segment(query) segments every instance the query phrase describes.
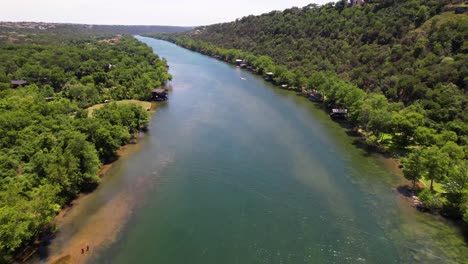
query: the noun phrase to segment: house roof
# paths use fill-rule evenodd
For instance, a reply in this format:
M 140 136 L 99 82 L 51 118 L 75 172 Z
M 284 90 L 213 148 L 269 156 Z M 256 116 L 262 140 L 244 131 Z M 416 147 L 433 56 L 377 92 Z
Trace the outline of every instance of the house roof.
M 346 109 L 332 109 L 332 113 L 338 113 L 345 114 L 349 111 Z
M 157 89 L 153 89 L 152 92 L 155 93 L 163 93 L 167 92 L 163 89 L 159 88 Z
M 23 85 L 27 83 L 27 81 L 23 80 L 13 80 L 12 79 L 11 84 L 16 85 Z

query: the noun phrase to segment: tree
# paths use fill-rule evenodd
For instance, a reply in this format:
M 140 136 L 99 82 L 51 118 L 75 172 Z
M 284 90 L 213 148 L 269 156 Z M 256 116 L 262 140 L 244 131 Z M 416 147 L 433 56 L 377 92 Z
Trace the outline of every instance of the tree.
M 0 261 L 7 261 L 12 260 L 8 257 L 24 243 L 34 238 L 43 227 L 48 224 L 60 209 L 58 202 L 57 196 L 59 188 L 56 186 L 45 184 L 39 186 L 29 191 L 22 182 L 12 180 L 7 188 L 0 190 L 0 201 L 2 205 L 0 209 Z
M 456 133 L 452 131 L 444 130 L 439 134 L 435 135 L 436 143 L 440 148 L 449 142 L 456 142 L 458 138 Z
M 70 85 L 66 85 L 64 90 L 65 96 L 72 100 L 77 101 L 79 106 L 81 107 L 85 107 L 98 103 L 100 98 L 99 93 L 96 87 L 87 85 L 79 84 L 72 84 Z
M 419 127 L 424 125 L 425 119 L 424 115 L 415 109 L 406 108 L 398 112 L 393 113 L 392 122 L 392 127 L 393 133 L 395 137 L 400 139 L 399 144 L 403 146 L 407 145 L 413 137 L 416 129 Z
M 428 11 L 427 7 L 423 5 L 424 6 L 420 6 L 418 12 L 416 16 L 416 22 L 415 20 L 416 26 L 420 26 L 421 24 L 427 20 L 428 15 Z
M 392 112 L 394 112 L 393 106 L 389 104 L 385 96 L 378 94 L 370 94 L 365 98 L 360 111 L 360 113 L 358 118 L 359 124 L 363 126 L 367 131 L 371 131 L 379 137 L 382 133 L 389 132 L 391 127 L 392 117 Z
M 424 146 L 430 146 L 434 144 L 436 140 L 436 130 L 434 129 L 423 126 L 419 126 L 421 127 L 417 127 L 414 133 L 414 139 L 417 144 Z
M 462 160 L 464 161 L 459 161 L 457 164 L 450 168 L 448 172 L 448 176 L 445 182 L 444 186 L 447 191 L 451 193 L 458 193 L 460 194 L 464 192 L 468 192 L 468 161 L 466 160 Z
M 449 156 L 438 148 L 437 146 L 432 146 L 422 150 L 421 154 L 421 158 L 422 162 L 421 163 L 425 168 L 425 172 L 424 176 L 426 179 L 431 181 L 430 190 L 433 191 L 433 181 L 441 182 L 446 178 L 449 162 Z
M 421 151 L 417 150 L 409 154 L 408 157 L 402 159 L 403 171 L 404 177 L 409 180 L 412 181 L 412 188 L 414 191 L 416 183 L 416 182 L 422 178 L 422 176 L 426 174 L 426 167 L 424 166 L 423 159 Z

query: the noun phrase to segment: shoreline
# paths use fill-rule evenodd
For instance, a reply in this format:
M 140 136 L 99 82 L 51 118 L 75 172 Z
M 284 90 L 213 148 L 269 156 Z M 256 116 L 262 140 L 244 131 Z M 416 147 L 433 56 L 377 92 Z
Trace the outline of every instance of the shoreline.
M 397 194 L 400 200 L 404 200 L 408 208 L 412 208 L 416 212 L 428 214 L 418 209 L 417 205 L 421 203 L 419 200 L 411 189 L 410 181 L 405 178 L 400 167 L 401 164 L 396 155 L 384 150 L 380 144 L 376 145 L 370 145 L 365 142 L 365 132 L 358 128 L 353 128 L 348 121 L 343 122 L 338 121 L 344 130 L 352 131 L 354 135 L 349 135 L 347 136 L 355 137 L 359 144 L 358 148 L 363 148 L 367 151 L 372 154 L 378 155 L 384 159 L 391 160 L 392 166 L 388 167 L 397 177 L 399 184 L 392 184 L 391 187 Z M 192 49 L 176 42 L 175 40 L 168 38 L 162 38 L 153 36 L 143 35 L 145 37 L 156 39 L 168 42 L 180 47 L 226 63 L 230 65 L 237 65 L 234 63 L 216 53 L 210 54 L 204 50 Z M 437 221 L 454 223 L 460 231 L 460 234 L 467 239 L 463 231 L 463 223 L 454 219 L 445 216 L 439 213 L 435 214 L 431 216 L 437 216 Z M 273 82 L 274 86 L 280 89 L 292 92 L 296 92 L 298 96 L 306 97 L 302 88 L 296 88 L 285 86 L 281 86 L 278 84 Z M 250 74 L 262 76 L 255 68 L 241 67 L 238 64 L 237 67 Z M 424 184 L 421 180 L 416 183 L 417 188 L 424 188 Z M 327 108 L 324 103 L 320 103 L 320 108 L 326 112 Z M 263 79 L 267 82 L 272 82 L 264 78 Z
M 96 191 L 104 182 L 100 182 L 94 189 L 89 192 L 81 192 L 72 200 L 63 206 L 63 207 L 54 218 L 50 224 L 50 229 L 44 231 L 40 237 L 33 241 L 22 249 L 15 258 L 15 261 L 19 261 L 21 263 L 28 263 L 41 255 L 41 251 L 46 250 L 48 246 L 55 238 L 60 231 L 69 221 L 73 219 L 73 214 L 79 211 L 81 206 L 89 197 L 93 195 Z M 141 138 L 145 132 L 139 130 L 128 143 L 120 147 L 116 152 L 116 159 L 109 163 L 101 165 L 96 175 L 101 179 L 107 178 L 109 172 L 121 158 L 129 155 L 135 151 L 140 147 L 139 143 Z M 54 257 L 52 254 L 45 259 L 46 263 L 54 263 L 58 264 L 69 263 L 85 263 L 87 259 L 76 260 L 78 259 L 72 257 L 77 254 L 58 254 Z M 150 116 L 150 121 L 153 114 L 157 108 L 157 102 L 151 102 L 151 108 L 146 109 Z M 93 247 L 96 248 L 100 243 L 93 243 Z M 73 252 L 69 249 L 61 251 L 70 253 Z
M 122 146 L 118 149 L 116 153 L 117 159 L 109 163 L 102 165 L 99 170 L 97 174 L 101 180 L 108 175 L 107 174 L 115 165 L 121 158 L 126 156 L 131 153 L 132 149 L 129 148 L 135 147 L 138 143 L 142 132 L 136 134 L 132 142 Z M 82 192 L 78 194 L 76 198 L 72 200 L 69 204 L 64 206 L 54 219 L 52 224 L 59 226 L 66 217 L 68 212 L 69 212 L 74 208 L 79 205 L 80 201 L 95 192 L 97 188 L 88 193 L 84 193 Z

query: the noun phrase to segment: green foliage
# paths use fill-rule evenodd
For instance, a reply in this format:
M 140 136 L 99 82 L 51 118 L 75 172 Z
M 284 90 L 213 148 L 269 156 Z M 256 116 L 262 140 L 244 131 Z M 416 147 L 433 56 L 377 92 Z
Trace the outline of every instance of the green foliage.
M 55 96 L 67 98 L 78 103 L 78 107 L 86 107 L 110 99 L 118 100 L 125 99 L 138 99 L 145 100 L 150 99 L 152 89 L 160 86 L 173 77 L 167 73 L 166 61 L 161 59 L 151 51 L 151 48 L 129 36 L 121 38 L 114 44 L 96 40 L 92 38 L 86 39 L 80 39 L 80 42 L 58 43 L 52 40 L 44 44 L 26 43 L 17 44 L 7 43 L 0 45 L 0 69 L 4 69 L 4 82 L 8 83 L 16 78 L 26 80 L 30 84 L 34 84 L 48 96 L 55 91 Z
M 0 262 L 5 262 L 11 260 L 11 254 L 26 241 L 32 239 L 44 226 L 48 225 L 55 215 L 60 209 L 57 198 L 59 187 L 45 183 L 34 188 L 27 187 L 28 185 L 22 182 L 10 180 L 8 186 L 3 186 L 0 192 L 0 201 L 2 205 L 0 208 L 0 254 Z
M 110 103 L 112 104 L 107 104 L 103 107 L 94 111 L 92 116 L 102 121 L 107 120 L 112 125 L 116 125 L 123 126 L 127 128 L 129 133 L 134 133 L 138 130 L 142 129 L 146 129 L 149 121 L 149 117 L 147 112 L 142 108 L 134 104 L 124 104 Z
M 9 256 L 19 247 L 36 236 L 51 219 L 64 203 L 75 197 L 77 193 L 98 183 L 97 172 L 101 163 L 112 161 L 116 156 L 115 151 L 132 138 L 132 134 L 148 126 L 149 114 L 139 106 L 120 104 L 109 104 L 95 111 L 94 117 L 87 117 L 87 113 L 78 115 L 80 111 L 75 104 L 66 99 L 51 102 L 47 102 L 41 94 L 30 87 L 24 87 L 0 100 L 0 150 L 0 226 L 0 253 Z M 22 93 L 28 94 L 27 100 L 20 100 Z
M 50 224 L 52 219 L 63 205 L 75 197 L 80 191 L 94 187 L 99 181 L 97 173 L 101 164 L 115 160 L 117 149 L 131 140 L 133 135 L 142 129 L 146 129 L 149 119 L 148 113 L 139 106 L 111 103 L 94 112 L 93 116 L 89 117 L 84 107 L 101 101 L 105 98 L 148 98 L 150 87 L 158 86 L 169 78 L 164 60 L 159 59 L 150 48 L 129 37 L 124 37 L 117 44 L 101 43 L 93 40 L 78 42 L 35 44 L 26 43 L 0 45 L 0 67 L 6 74 L 0 73 L 0 81 L 8 82 L 14 78 L 25 78 L 28 82 L 28 86 L 11 89 L 9 84 L 0 93 L 0 263 L 10 262 L 13 255 L 19 248 L 35 238 Z M 115 89 L 121 89 L 119 93 L 114 93 Z M 109 63 L 116 66 L 109 68 Z
M 432 146 L 423 150 L 421 153 L 422 166 L 424 167 L 424 178 L 431 181 L 430 190 L 433 191 L 433 182 L 435 181 L 440 182 L 444 181 L 447 174 L 449 163 L 449 157 L 446 153 L 442 151 L 436 146 Z
M 436 194 L 429 190 L 425 189 L 418 194 L 418 197 L 425 207 L 431 211 L 436 211 L 442 208 L 443 205 L 439 195 Z
M 409 154 L 408 157 L 402 159 L 403 171 L 404 177 L 409 180 L 412 181 L 413 186 L 413 190 L 415 189 L 415 185 L 417 181 L 422 178 L 425 172 L 425 169 L 423 161 L 421 154 L 421 151 L 416 151 Z
M 449 176 L 446 180 L 444 185 L 445 189 L 451 193 L 464 194 L 468 194 L 468 160 L 464 160 L 454 165 L 448 172 Z

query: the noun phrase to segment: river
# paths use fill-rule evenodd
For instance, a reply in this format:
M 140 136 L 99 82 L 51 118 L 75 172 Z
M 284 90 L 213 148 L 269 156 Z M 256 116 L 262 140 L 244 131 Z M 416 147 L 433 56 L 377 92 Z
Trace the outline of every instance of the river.
M 110 170 L 99 188 L 77 206 L 50 245 L 47 254 L 54 255 L 66 245 L 76 242 L 77 252 L 84 243 L 92 245 L 85 262 L 93 263 L 214 263 L 426 263 L 460 263 L 468 259 L 467 248 L 456 227 L 412 209 L 396 190 L 402 179 L 386 165 L 384 158 L 370 154 L 354 144 L 356 139 L 347 135 L 345 130 L 316 105 L 293 93 L 276 88 L 259 77 L 217 60 L 187 50 L 167 42 L 143 37 L 136 38 L 152 47 L 156 53 L 168 60 L 173 79 L 168 101 L 160 104 L 152 119 L 149 130 L 131 152 L 117 161 Z

